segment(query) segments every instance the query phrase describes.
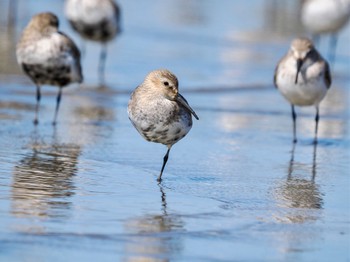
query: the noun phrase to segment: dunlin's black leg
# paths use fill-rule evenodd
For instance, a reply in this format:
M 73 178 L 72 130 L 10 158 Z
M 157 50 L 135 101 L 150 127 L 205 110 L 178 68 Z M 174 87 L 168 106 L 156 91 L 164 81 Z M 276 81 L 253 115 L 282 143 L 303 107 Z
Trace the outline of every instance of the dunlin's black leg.
M 336 54 L 337 38 L 337 34 L 333 34 L 330 36 L 329 53 L 329 60 L 331 67 L 334 67 L 335 60 L 336 58 Z
M 83 39 L 81 42 L 81 47 L 80 51 L 82 59 L 83 58 L 85 58 L 86 50 L 86 41 Z
M 316 109 L 315 124 L 315 131 L 314 144 L 317 144 L 317 137 L 318 131 L 319 115 L 319 108 L 317 105 Z
M 59 87 L 59 91 L 57 96 L 56 105 L 55 113 L 53 123 L 51 124 L 56 125 L 57 117 L 58 112 L 60 104 L 62 93 L 62 87 Z
M 296 133 L 296 115 L 294 105 L 291 105 L 292 112 L 293 126 L 293 143 L 296 143 L 297 142 Z
M 40 87 L 37 83 L 36 88 L 36 104 L 35 117 L 34 121 L 33 121 L 36 126 L 38 123 L 38 113 L 40 105 L 41 95 Z
M 313 34 L 312 36 L 312 40 L 315 46 L 317 47 L 319 45 L 320 35 L 316 34 Z
M 100 56 L 99 67 L 99 83 L 102 87 L 104 85 L 105 77 L 105 66 L 107 54 L 107 46 L 106 44 L 102 44 Z
M 171 147 L 168 147 L 167 153 L 166 154 L 163 159 L 163 165 L 161 171 L 157 180 L 159 183 L 161 182 L 162 178 L 161 179 L 163 171 L 168 160 L 169 154 Z

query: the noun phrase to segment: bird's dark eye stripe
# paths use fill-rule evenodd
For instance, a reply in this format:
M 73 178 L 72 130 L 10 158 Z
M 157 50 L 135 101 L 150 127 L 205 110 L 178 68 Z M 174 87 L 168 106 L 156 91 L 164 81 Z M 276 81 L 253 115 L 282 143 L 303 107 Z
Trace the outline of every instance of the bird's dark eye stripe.
M 169 82 L 166 81 L 162 83 L 165 85 L 166 86 L 170 85 L 169 84 Z

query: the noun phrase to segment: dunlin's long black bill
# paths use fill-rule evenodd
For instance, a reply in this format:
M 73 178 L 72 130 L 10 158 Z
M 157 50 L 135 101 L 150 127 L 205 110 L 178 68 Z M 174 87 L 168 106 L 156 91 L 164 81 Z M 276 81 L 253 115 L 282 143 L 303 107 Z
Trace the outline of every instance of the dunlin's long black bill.
M 191 112 L 194 117 L 198 120 L 199 120 L 199 119 L 195 112 L 194 111 L 189 105 L 184 97 L 180 94 L 178 94 L 176 101 L 178 102 Z
M 292 114 L 293 124 L 293 143 L 296 143 L 297 142 L 296 131 L 296 120 L 297 116 L 295 110 L 294 105 L 291 105 Z
M 295 80 L 295 84 L 297 84 L 298 80 L 298 76 L 303 63 L 303 60 L 301 59 L 297 59 L 297 71 Z

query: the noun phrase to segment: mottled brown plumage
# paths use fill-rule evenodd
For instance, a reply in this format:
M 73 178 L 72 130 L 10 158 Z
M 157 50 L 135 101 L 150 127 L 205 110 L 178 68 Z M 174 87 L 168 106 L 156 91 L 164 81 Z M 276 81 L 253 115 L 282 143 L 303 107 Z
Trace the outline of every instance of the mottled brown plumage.
M 131 96 L 128 106 L 128 114 L 132 123 L 140 134 L 148 141 L 164 144 L 169 148 L 164 158 L 162 168 L 158 180 L 160 183 L 163 170 L 168 158 L 169 152 L 172 146 L 186 135 L 192 127 L 192 119 L 191 114 L 197 119 L 197 115 L 178 91 L 178 81 L 175 75 L 167 70 L 162 69 L 153 71 L 147 75 L 143 83 L 135 89 Z
M 62 88 L 71 83 L 77 82 L 80 83 L 83 79 L 80 61 L 80 54 L 79 50 L 71 39 L 66 35 L 58 31 L 59 22 L 57 17 L 52 13 L 47 12 L 35 15 L 24 30 L 17 46 L 16 53 L 18 62 L 24 71 L 37 86 L 37 97 L 36 114 L 34 122 L 36 125 L 38 122 L 38 112 L 41 96 L 40 87 L 45 84 L 59 87 L 59 91 L 57 99 L 55 115 L 53 123 L 55 124 L 60 103 Z

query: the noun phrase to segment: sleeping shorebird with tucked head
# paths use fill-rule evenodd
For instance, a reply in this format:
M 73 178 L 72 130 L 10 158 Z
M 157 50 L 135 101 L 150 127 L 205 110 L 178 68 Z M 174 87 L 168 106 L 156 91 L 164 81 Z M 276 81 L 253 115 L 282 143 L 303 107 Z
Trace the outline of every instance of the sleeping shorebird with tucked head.
M 67 36 L 58 30 L 59 22 L 57 17 L 53 13 L 48 12 L 35 15 L 24 30 L 18 43 L 16 51 L 17 59 L 19 65 L 35 84 L 37 88 L 36 99 L 37 100 L 34 124 L 38 124 L 38 113 L 41 96 L 41 85 L 51 85 L 59 87 L 56 103 L 56 107 L 53 124 L 56 124 L 57 116 L 60 104 L 63 87 L 73 82 L 81 83 L 83 79 L 80 62 L 80 52 L 72 40 Z
M 116 37 L 121 32 L 120 17 L 120 8 L 114 0 L 66 0 L 65 5 L 65 14 L 73 29 L 85 39 L 101 43 L 102 45 L 100 56 L 99 69 L 99 81 L 102 86 L 104 83 L 105 62 L 107 54 L 107 43 Z
M 292 41 L 291 46 L 288 52 L 281 60 L 276 67 L 274 77 L 274 84 L 285 98 L 290 102 L 292 111 L 294 144 L 297 142 L 296 133 L 296 119 L 295 106 L 316 106 L 315 129 L 315 134 L 314 143 L 317 144 L 317 136 L 319 117 L 319 104 L 322 101 L 331 85 L 331 76 L 328 63 L 322 57 L 315 48 L 311 40 L 304 38 L 297 38 Z
M 166 145 L 168 149 L 166 154 L 163 160 L 163 164 L 157 181 L 161 182 L 163 170 L 167 162 L 170 150 L 173 145 L 184 137 L 190 130 L 192 126 L 192 115 L 198 120 L 199 118 L 178 90 L 178 80 L 174 74 L 167 70 L 162 69 L 150 72 L 146 77 L 142 84 L 137 87 L 132 94 L 128 106 L 128 116 L 134 126 L 141 135 L 148 141 L 159 143 Z

